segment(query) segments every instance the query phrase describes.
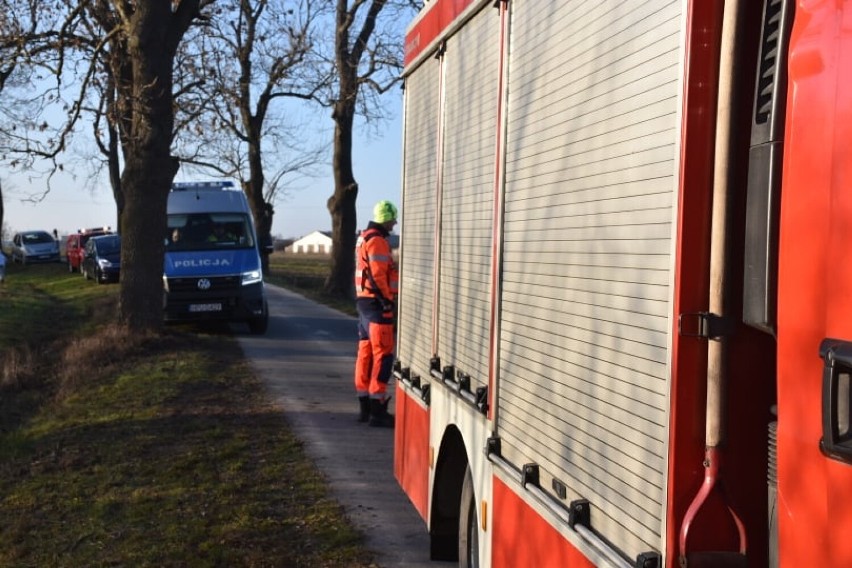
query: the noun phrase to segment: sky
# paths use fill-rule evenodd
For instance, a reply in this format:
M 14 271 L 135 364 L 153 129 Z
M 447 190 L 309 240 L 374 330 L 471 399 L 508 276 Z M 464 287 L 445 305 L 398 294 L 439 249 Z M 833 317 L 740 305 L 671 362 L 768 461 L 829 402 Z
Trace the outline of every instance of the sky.
M 40 202 L 33 203 L 30 196 L 43 194 L 45 185 L 43 180 L 32 179 L 26 174 L 12 175 L 5 171 L 1 174 L 4 204 L 4 222 L 10 233 L 25 230 L 45 230 L 51 233 L 55 228 L 61 236 L 85 227 L 115 226 L 116 207 L 106 178 L 92 191 L 92 183 L 86 180 L 87 172 L 72 172 L 51 183 L 52 189 Z M 376 129 L 357 128 L 353 150 L 353 168 L 360 189 L 357 204 L 358 228 L 364 228 L 370 218 L 373 206 L 378 200 L 389 199 L 399 206 L 401 182 L 401 90 L 393 89 L 384 96 L 390 118 Z M 298 238 L 316 230 L 331 231 L 331 220 L 325 204 L 334 189 L 329 153 L 329 163 L 320 167 L 320 177 L 299 182 L 298 187 L 280 198 L 276 203 L 272 232 L 273 236 L 285 238 Z M 179 172 L 175 181 L 205 181 L 195 176 L 188 176 Z M 332 120 L 328 117 L 329 125 L 323 125 L 326 136 Z

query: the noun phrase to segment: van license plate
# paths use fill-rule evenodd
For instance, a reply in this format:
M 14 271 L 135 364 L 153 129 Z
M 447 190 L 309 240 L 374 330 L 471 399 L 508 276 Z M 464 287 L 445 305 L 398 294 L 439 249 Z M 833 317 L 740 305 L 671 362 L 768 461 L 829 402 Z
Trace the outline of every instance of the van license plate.
M 194 313 L 203 312 L 218 312 L 222 311 L 222 303 L 209 303 L 205 304 L 189 304 L 189 311 Z

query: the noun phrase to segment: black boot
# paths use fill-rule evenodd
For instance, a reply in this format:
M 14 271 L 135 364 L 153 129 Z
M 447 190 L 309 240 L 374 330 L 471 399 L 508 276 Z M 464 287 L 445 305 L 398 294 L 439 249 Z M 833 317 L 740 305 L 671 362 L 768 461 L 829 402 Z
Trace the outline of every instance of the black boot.
M 369 421 L 370 417 L 370 400 L 368 396 L 359 396 L 358 399 L 360 407 L 359 415 L 357 421 L 363 423 Z
M 388 398 L 383 402 L 377 399 L 370 399 L 370 409 L 371 417 L 369 422 L 369 426 L 393 428 L 395 421 L 394 416 L 388 413 L 387 408 L 390 398 Z

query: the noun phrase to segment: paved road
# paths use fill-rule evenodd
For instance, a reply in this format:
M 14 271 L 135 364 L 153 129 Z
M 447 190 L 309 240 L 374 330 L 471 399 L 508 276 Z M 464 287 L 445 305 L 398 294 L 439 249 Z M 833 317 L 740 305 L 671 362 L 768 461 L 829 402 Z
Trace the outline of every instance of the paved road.
M 357 339 L 355 318 L 307 300 L 300 295 L 269 285 L 270 326 L 266 336 L 238 335 L 241 347 L 267 385 L 273 399 L 282 409 L 297 436 L 305 443 L 308 453 L 328 479 L 332 490 L 358 528 L 367 536 L 367 544 L 376 554 L 381 568 L 444 568 L 455 564 L 429 561 L 429 540 L 425 524 L 398 485 L 393 475 L 393 430 L 371 427 L 355 422 L 357 404 L 352 377 Z

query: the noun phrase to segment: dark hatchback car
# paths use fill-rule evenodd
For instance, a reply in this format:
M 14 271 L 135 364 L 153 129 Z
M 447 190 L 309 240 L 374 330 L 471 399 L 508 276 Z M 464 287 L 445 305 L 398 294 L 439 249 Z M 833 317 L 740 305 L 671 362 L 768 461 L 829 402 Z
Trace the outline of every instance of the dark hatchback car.
M 93 278 L 99 283 L 111 282 L 118 282 L 120 273 L 120 255 L 121 243 L 119 235 L 108 235 L 92 237 L 86 243 L 81 269 L 84 276 L 87 280 Z

